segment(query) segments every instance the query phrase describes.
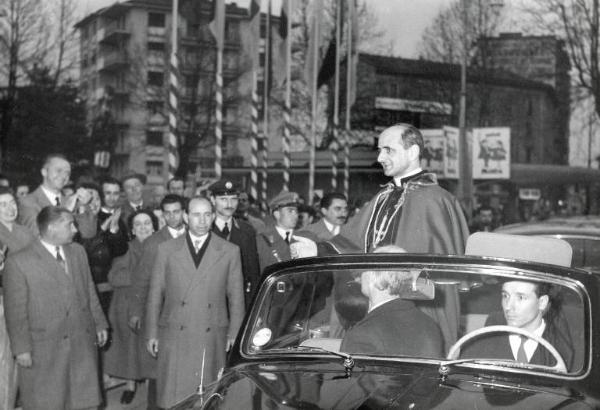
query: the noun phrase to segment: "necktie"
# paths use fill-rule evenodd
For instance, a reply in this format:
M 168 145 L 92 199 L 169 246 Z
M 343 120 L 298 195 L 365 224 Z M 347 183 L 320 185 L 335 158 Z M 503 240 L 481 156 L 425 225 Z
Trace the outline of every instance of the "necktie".
M 55 197 L 56 206 L 60 206 L 61 205 L 60 201 L 60 197 L 58 196 Z
M 227 237 L 229 235 L 230 231 L 228 227 L 228 225 L 226 222 L 222 231 L 222 234 Z
M 524 345 L 527 339 L 528 338 L 524 336 L 520 336 L 521 342 L 518 349 L 517 354 L 517 361 L 523 363 L 528 363 L 528 361 L 526 353 L 524 347 Z
M 290 232 L 288 232 L 290 231 L 286 232 L 285 241 L 289 246 L 290 242 Z
M 200 240 L 195 240 L 194 243 L 195 252 L 198 253 L 199 250 L 201 246 L 201 244 Z
M 62 256 L 60 252 L 60 247 L 58 246 L 56 246 L 56 259 L 61 266 L 66 272 L 66 265 L 65 261 Z

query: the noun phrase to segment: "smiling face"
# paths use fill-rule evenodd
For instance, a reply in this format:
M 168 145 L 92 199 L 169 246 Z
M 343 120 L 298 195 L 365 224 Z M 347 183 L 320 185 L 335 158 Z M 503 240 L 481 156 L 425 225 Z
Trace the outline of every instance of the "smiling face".
M 43 185 L 50 190 L 56 192 L 61 191 L 68 182 L 71 174 L 71 167 L 69 162 L 59 157 L 53 157 L 44 166 L 41 171 L 43 178 Z
M 144 213 L 140 213 L 133 218 L 132 223 L 132 232 L 135 237 L 141 242 L 142 242 L 146 239 L 154 232 L 154 228 L 150 216 Z
M 112 209 L 116 208 L 120 198 L 120 187 L 118 184 L 110 183 L 103 183 L 102 186 L 104 204 L 108 209 Z
M 385 175 L 391 177 L 400 177 L 409 172 L 419 167 L 419 149 L 417 145 L 412 145 L 408 148 L 404 147 L 401 133 L 401 129 L 397 127 L 393 127 L 382 132 L 378 141 L 378 148 L 379 152 L 377 160 L 382 166 Z
M 134 204 L 137 204 L 142 201 L 143 184 L 139 179 L 135 178 L 129 178 L 123 182 L 123 188 L 125 192 L 128 201 Z
M 0 221 L 8 225 L 12 224 L 16 219 L 18 214 L 16 201 L 13 195 L 9 193 L 5 194 L 0 194 Z
M 548 295 L 538 296 L 536 290 L 537 285 L 533 283 L 520 281 L 505 282 L 502 288 L 502 308 L 508 325 L 522 328 L 526 330 L 533 331 L 540 326 L 542 317 L 548 306 Z

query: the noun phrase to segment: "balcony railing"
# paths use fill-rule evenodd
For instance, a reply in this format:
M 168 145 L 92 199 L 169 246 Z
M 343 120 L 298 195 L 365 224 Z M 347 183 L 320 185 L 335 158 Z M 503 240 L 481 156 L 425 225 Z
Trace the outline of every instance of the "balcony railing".
M 121 51 L 117 51 L 104 54 L 98 58 L 98 70 L 103 71 L 113 71 L 122 69 L 128 66 L 129 62 L 128 58 L 125 52 Z
M 123 24 L 112 23 L 100 29 L 98 35 L 99 42 L 103 44 L 117 45 L 128 39 L 131 34 Z

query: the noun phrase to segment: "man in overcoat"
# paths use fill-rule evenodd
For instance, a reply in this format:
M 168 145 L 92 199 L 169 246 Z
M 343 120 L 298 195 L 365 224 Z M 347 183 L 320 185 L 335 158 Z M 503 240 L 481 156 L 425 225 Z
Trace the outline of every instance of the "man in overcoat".
M 211 200 L 215 209 L 216 217 L 212 227 L 212 233 L 237 245 L 240 249 L 242 261 L 242 271 L 244 282 L 245 307 L 248 308 L 257 289 L 260 277 L 259 264 L 255 238 L 257 233 L 252 226 L 246 221 L 233 217 L 239 202 L 238 200 L 239 190 L 232 181 L 224 180 L 220 180 L 210 186 Z
M 73 217 L 67 209 L 50 206 L 42 209 L 36 218 L 41 237 L 20 251 L 8 257 L 3 277 L 6 317 L 6 321 L 12 350 L 19 366 L 19 383 L 24 410 L 38 409 L 43 410 L 83 409 L 98 406 L 101 402 L 97 357 L 97 348 L 106 342 L 108 325 L 99 303 L 90 272 L 86 253 L 82 246 L 71 241 L 76 231 Z
M 147 304 L 146 323 L 147 348 L 150 353 L 158 357 L 157 376 L 157 403 L 160 407 L 169 408 L 217 378 L 218 373 L 225 363 L 225 354 L 233 344 L 244 315 L 244 299 L 243 295 L 240 252 L 238 247 L 210 232 L 215 215 L 211 202 L 207 198 L 195 197 L 188 203 L 188 232 L 174 240 L 166 241 L 159 245 L 151 280 Z

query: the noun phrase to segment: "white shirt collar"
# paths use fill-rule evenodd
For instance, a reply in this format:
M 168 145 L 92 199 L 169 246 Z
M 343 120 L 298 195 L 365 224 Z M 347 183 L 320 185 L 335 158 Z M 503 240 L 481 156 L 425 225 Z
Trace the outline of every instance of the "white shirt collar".
M 40 239 L 40 240 L 42 244 L 50 253 L 55 259 L 57 255 L 56 249 L 58 245 L 54 245 L 47 242 L 42 239 Z M 59 245 L 59 251 L 63 260 L 66 260 L 63 247 Z
M 286 232 L 289 232 L 289 238 L 288 236 L 289 241 L 291 241 L 293 236 L 293 229 L 285 229 L 281 227 L 277 226 L 276 225 L 276 229 L 279 234 L 281 237 L 281 238 L 285 240 L 286 236 Z
M 215 220 L 215 225 L 220 229 L 218 230 L 223 230 L 225 223 L 227 223 L 229 229 L 231 230 L 232 226 L 233 218 L 229 218 L 228 220 L 224 220 L 218 217 L 216 217 Z
M 112 215 L 114 213 L 115 209 L 110 209 L 106 207 L 102 206 L 101 209 L 101 211 L 107 214 L 111 214 Z
M 530 361 L 539 343 L 527 337 L 524 343 L 524 347 L 525 351 L 528 361 Z M 517 353 L 521 343 L 521 336 L 517 334 L 509 334 L 509 340 L 514 358 L 517 359 Z M 542 322 L 538 328 L 532 332 L 535 335 L 541 337 L 545 330 L 546 326 L 544 319 L 542 319 Z
M 199 242 L 198 248 L 199 247 L 201 247 L 207 238 L 208 237 L 208 233 L 202 236 L 198 236 L 194 235 L 191 231 L 188 230 L 189 235 L 192 242 L 194 245 L 198 240 Z
M 143 200 L 141 201 L 137 204 L 135 204 L 131 202 L 129 202 L 130 206 L 134 209 L 137 209 L 139 207 L 143 207 Z
M 337 235 L 338 234 L 340 230 L 340 226 L 339 225 L 335 225 L 331 223 L 324 218 L 323 217 L 323 221 L 328 230 L 335 235 Z
M 408 177 L 415 175 L 423 171 L 421 167 L 419 167 L 414 170 L 406 173 L 399 177 L 394 177 L 394 181 L 396 185 L 396 186 L 400 186 L 402 180 L 403 180 Z
M 177 230 L 167 225 L 167 228 L 170 234 L 173 238 L 176 238 L 185 233 L 185 227 L 183 224 L 179 230 Z
M 62 196 L 63 195 L 52 192 L 42 185 L 40 185 L 41 188 L 44 193 L 49 200 L 52 205 L 55 206 L 56 204 L 56 198 L 58 198 L 62 203 Z

